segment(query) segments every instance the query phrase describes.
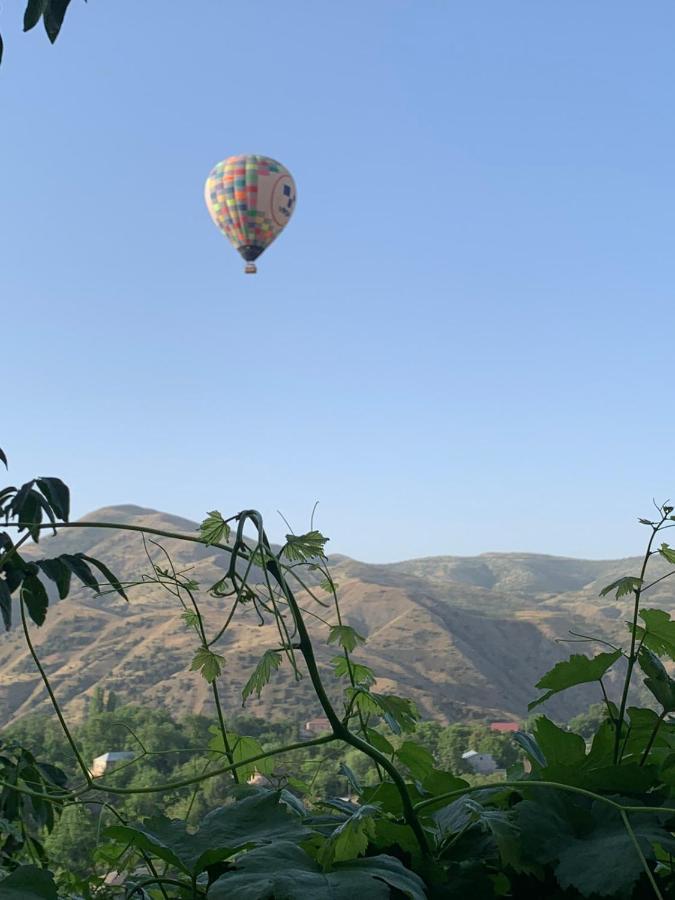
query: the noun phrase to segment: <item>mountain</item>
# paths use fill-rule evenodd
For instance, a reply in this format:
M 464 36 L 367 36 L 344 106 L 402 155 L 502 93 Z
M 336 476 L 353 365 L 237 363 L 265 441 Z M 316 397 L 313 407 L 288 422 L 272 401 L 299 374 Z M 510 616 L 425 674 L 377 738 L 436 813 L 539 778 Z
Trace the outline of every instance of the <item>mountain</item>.
M 341 556 L 331 557 L 331 570 L 338 585 L 343 619 L 368 639 L 355 655 L 376 670 L 378 692 L 396 692 L 413 699 L 424 716 L 449 721 L 471 718 L 524 719 L 541 675 L 580 644 L 558 644 L 571 630 L 623 642 L 629 605 L 599 596 L 600 588 L 618 577 L 639 572 L 639 559 L 593 561 L 523 553 L 487 553 L 474 557 L 432 557 L 376 566 Z M 214 711 L 210 689 L 198 673 L 188 672 L 196 647 L 195 634 L 185 626 L 179 601 L 155 586 L 139 584 L 129 590 L 129 604 L 113 592 L 100 597 L 83 588 L 76 588 L 64 602 L 53 598 L 44 626 L 32 629 L 32 639 L 66 713 L 77 720 L 96 687 L 112 690 L 124 701 L 164 706 L 176 714 Z M 95 528 L 64 529 L 28 551 L 36 557 L 81 551 L 106 563 L 126 583 L 152 571 L 146 551 L 157 564 L 166 564 L 161 549 L 136 533 Z M 215 649 L 226 658 L 219 686 L 227 708 L 241 710 L 241 688 L 264 650 L 279 644 L 275 626 L 261 623 L 250 603 L 241 609 Z M 18 626 L 0 637 L 0 726 L 31 712 L 49 710 L 49 703 Z M 306 676 L 296 684 L 285 663 L 258 700 L 248 700 L 248 712 L 270 718 L 311 718 L 321 714 Z M 205 589 L 222 577 L 228 559 L 224 552 L 170 539 L 161 541 L 177 570 L 185 571 Z M 84 522 L 118 522 L 195 535 L 196 523 L 157 511 L 128 505 L 104 508 L 84 518 Z M 566 719 L 600 698 L 595 684 L 552 698 L 545 709 L 555 718 Z M 307 618 L 324 678 L 334 698 L 339 696 L 329 661 L 337 651 L 325 645 L 326 627 L 310 614 Z M 210 598 L 205 592 L 198 596 L 209 634 L 215 634 L 229 607 L 227 601 Z M 649 604 L 675 610 L 675 598 L 668 580 L 655 588 Z M 334 617 L 300 591 L 301 606 L 334 622 Z M 655 577 L 665 571 L 655 562 Z

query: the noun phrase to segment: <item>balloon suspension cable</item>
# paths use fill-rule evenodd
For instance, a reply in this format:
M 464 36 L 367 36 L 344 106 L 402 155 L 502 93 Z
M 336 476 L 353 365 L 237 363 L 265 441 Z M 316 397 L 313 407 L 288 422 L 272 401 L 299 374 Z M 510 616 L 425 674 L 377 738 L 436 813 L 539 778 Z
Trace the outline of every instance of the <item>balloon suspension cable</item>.
M 254 262 L 247 262 L 246 266 L 245 267 L 245 273 L 248 274 L 256 274 L 257 272 L 257 268 Z

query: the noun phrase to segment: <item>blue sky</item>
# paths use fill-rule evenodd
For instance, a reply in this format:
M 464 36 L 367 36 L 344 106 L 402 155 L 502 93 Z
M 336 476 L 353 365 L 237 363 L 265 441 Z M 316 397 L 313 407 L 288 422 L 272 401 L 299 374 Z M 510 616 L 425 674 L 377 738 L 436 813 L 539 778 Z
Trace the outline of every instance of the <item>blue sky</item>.
M 374 0 L 333 3 L 197 0 L 189 5 L 152 0 L 74 1 L 54 48 L 40 30 L 20 35 L 21 3 L 1 10 L 6 52 L 0 75 L 2 163 L 0 170 L 0 326 L 3 348 L 2 439 L 15 481 L 38 473 L 62 475 L 72 486 L 76 515 L 107 504 L 134 502 L 198 519 L 208 509 L 261 508 L 275 538 L 283 533 L 278 508 L 302 531 L 315 500 L 331 549 L 375 562 L 429 554 L 520 550 L 598 557 L 632 554 L 645 536 L 634 519 L 675 492 L 671 366 L 675 280 L 675 9 L 670 2 L 464 2 Z M 251 277 L 211 222 L 202 201 L 203 182 L 214 162 L 239 151 L 278 157 L 293 173 L 299 189 L 296 216 Z

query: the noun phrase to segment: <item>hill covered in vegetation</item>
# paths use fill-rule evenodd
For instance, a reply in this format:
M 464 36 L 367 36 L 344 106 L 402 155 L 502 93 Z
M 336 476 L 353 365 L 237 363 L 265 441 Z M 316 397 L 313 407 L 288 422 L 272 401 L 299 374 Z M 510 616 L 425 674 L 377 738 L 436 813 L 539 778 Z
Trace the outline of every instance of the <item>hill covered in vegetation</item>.
M 486 553 L 476 557 L 442 556 L 374 566 L 342 556 L 331 557 L 331 569 L 338 586 L 345 621 L 367 638 L 369 663 L 378 677 L 378 690 L 412 697 L 423 716 L 443 723 L 477 718 L 522 720 L 534 695 L 533 681 L 566 655 L 570 647 L 556 642 L 569 637 L 570 626 L 580 633 L 621 639 L 627 612 L 620 601 L 599 599 L 600 588 L 620 575 L 638 568 L 635 560 L 590 561 L 531 554 Z M 128 604 L 113 592 L 100 597 L 81 587 L 62 602 L 56 598 L 43 628 L 32 628 L 35 645 L 66 711 L 77 721 L 97 688 L 114 691 L 122 702 L 152 703 L 179 717 L 194 712 L 213 713 L 211 691 L 198 673 L 187 674 L 195 647 L 178 600 L 154 586 L 141 583 L 128 588 Z M 80 551 L 103 560 L 125 582 L 139 581 L 156 564 L 167 564 L 162 550 L 137 534 L 97 528 L 75 529 L 44 538 L 36 552 L 46 556 Z M 0 637 L 0 726 L 47 707 L 47 698 L 18 628 Z M 241 688 L 263 651 L 278 640 L 274 625 L 261 625 L 252 606 L 246 617 L 236 620 L 216 649 L 226 659 L 218 687 L 231 709 L 241 706 Z M 201 545 L 166 540 L 161 542 L 177 569 L 188 573 L 203 589 L 199 599 L 205 616 L 214 625 L 227 615 L 227 600 L 210 597 L 205 590 L 223 577 L 228 555 Z M 321 714 L 306 678 L 295 687 L 290 671 L 281 667 L 259 701 L 251 697 L 246 706 L 249 713 L 271 720 L 312 718 Z M 162 512 L 131 506 L 116 506 L 97 511 L 84 519 L 93 522 L 120 522 L 194 534 L 197 524 Z M 565 720 L 599 699 L 595 685 L 553 698 L 548 705 L 549 715 Z M 325 625 L 310 616 L 321 666 L 326 672 L 335 647 L 325 646 Z M 667 609 L 675 608 L 670 581 L 655 589 L 650 602 Z M 307 593 L 298 593 L 304 607 L 320 617 L 324 611 Z

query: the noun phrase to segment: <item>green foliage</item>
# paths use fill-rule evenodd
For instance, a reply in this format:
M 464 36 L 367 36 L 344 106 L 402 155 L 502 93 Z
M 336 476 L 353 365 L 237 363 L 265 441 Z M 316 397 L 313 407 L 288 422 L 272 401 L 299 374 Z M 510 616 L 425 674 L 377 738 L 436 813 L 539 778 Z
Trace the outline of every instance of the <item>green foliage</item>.
M 550 865 L 561 888 L 577 890 L 582 897 L 601 896 L 628 896 L 643 872 L 642 862 L 635 850 L 633 840 L 618 812 L 602 803 L 580 804 L 552 793 L 540 793 L 538 802 L 527 800 L 516 806 L 515 815 L 530 861 L 542 865 Z M 655 858 L 654 845 L 659 844 L 665 848 L 674 849 L 673 839 L 654 816 L 641 816 L 632 827 L 642 852 L 648 860 Z
M 571 719 L 568 724 L 569 730 L 580 735 L 586 740 L 592 738 L 600 726 L 606 722 L 608 717 L 608 711 L 605 703 L 595 703 L 590 706 L 587 711 L 579 714 Z
M 342 616 L 319 531 L 289 538 L 275 557 L 256 511 L 237 514 L 241 535 L 248 520 L 258 533 L 257 555 L 266 571 L 252 573 L 250 548 L 243 540 L 234 541 L 227 571 L 209 596 L 237 596 L 222 627 L 199 611 L 199 585 L 173 566 L 154 566 L 148 582 L 166 588 L 181 602 L 180 587 L 189 590 L 193 607 L 182 615 L 198 641 L 191 667 L 211 685 L 219 724 L 198 715 L 178 724 L 157 710 L 121 705 L 113 692 L 94 691 L 84 720 L 63 734 L 42 715 L 11 726 L 0 745 L 0 895 L 31 898 L 77 897 L 86 900 L 116 900 L 122 894 L 103 882 L 107 872 L 122 872 L 127 896 L 210 898 L 320 898 L 456 897 L 553 900 L 606 897 L 624 900 L 675 896 L 675 724 L 665 717 L 675 710 L 675 682 L 658 656 L 675 657 L 675 623 L 665 611 L 640 609 L 654 534 L 672 520 L 672 507 L 662 506 L 662 520 L 654 522 L 640 577 L 620 578 L 602 592 L 630 596 L 629 647 L 591 656 L 573 655 L 540 678 L 537 686 L 543 693 L 530 708 L 576 685 L 597 682 L 606 703 L 574 721 L 572 731 L 541 715 L 515 736 L 495 733 L 484 723 L 420 723 L 415 705 L 404 697 L 372 691 L 377 673 L 349 655 L 366 641 Z M 266 649 L 242 691 L 244 701 L 262 691 L 286 655 L 298 678 L 303 663 L 333 731 L 311 741 L 297 742 L 297 727 L 240 716 L 225 716 L 217 689 L 226 659 L 211 649 L 243 606 L 276 626 L 275 645 Z M 69 595 L 73 574 L 87 588 L 101 593 L 100 577 L 124 598 L 125 587 L 105 565 L 79 552 L 33 562 L 5 532 L 0 534 L 0 613 L 9 628 L 13 596 L 18 595 L 33 621 L 40 625 L 49 613 L 48 581 L 63 599 Z M 342 721 L 325 690 L 302 612 L 288 583 L 303 566 L 308 585 L 322 578 L 330 596 L 316 602 L 333 608 L 326 640 L 344 651 L 330 661 L 345 695 Z M 45 517 L 56 529 L 68 514 L 68 489 L 57 479 L 41 479 L 0 491 L 0 507 L 23 535 L 39 534 Z M 474 774 L 459 779 L 467 749 L 490 754 L 509 776 L 494 775 L 489 784 Z M 114 750 L 132 750 L 132 757 L 93 780 L 85 770 L 91 759 Z M 633 680 L 640 669 L 662 712 L 629 705 Z M 199 529 L 207 546 L 229 539 L 228 523 L 214 511 Z M 623 655 L 626 661 L 622 690 L 610 701 L 603 678 Z M 274 790 L 243 783 L 258 773 Z M 672 564 L 674 551 L 663 543 L 657 556 Z
M 218 654 L 206 647 L 201 647 L 196 652 L 190 666 L 190 671 L 199 671 L 204 679 L 210 684 L 214 682 L 220 675 L 225 661 L 224 657 Z
M 325 556 L 324 550 L 325 546 L 329 539 L 324 536 L 318 531 L 313 530 L 305 534 L 299 535 L 294 535 L 290 534 L 286 535 L 286 542 L 279 554 L 291 562 L 308 562 Z
M 412 900 L 425 900 L 426 894 L 422 880 L 412 872 L 406 869 L 398 859 L 383 855 L 337 863 L 328 873 L 302 849 L 286 841 L 280 841 L 273 846 L 245 853 L 234 865 L 231 871 L 221 876 L 209 889 L 209 900 L 231 900 L 236 897 L 245 899 L 283 898 L 289 900 L 353 900 L 356 894 L 374 900 L 387 900 L 391 895 L 390 888 L 394 888 Z
M 666 543 L 662 543 L 659 549 L 660 555 L 669 563 L 675 565 L 675 550 Z
M 643 582 L 642 578 L 630 576 L 625 576 L 620 578 L 603 588 L 600 592 L 600 596 L 603 597 L 610 593 L 615 592 L 615 596 L 617 600 L 634 592 L 640 588 Z
M 327 640 L 328 644 L 336 643 L 348 652 L 352 652 L 360 644 L 365 643 L 365 638 L 361 635 L 352 627 L 343 625 L 340 625 L 331 627 Z
M 662 706 L 665 713 L 675 712 L 675 681 L 668 674 L 665 668 L 657 656 L 644 645 L 639 652 L 639 664 L 646 677 L 644 683 L 657 700 Z
M 51 873 L 33 865 L 19 866 L 4 879 L 0 883 L 0 896 L 5 900 L 58 900 L 57 889 Z
M 244 702 L 255 692 L 256 696 L 259 698 L 264 687 L 271 679 L 273 672 L 277 670 L 281 665 L 282 659 L 281 653 L 275 650 L 266 650 L 245 685 L 242 691 L 242 697 Z
M 264 754 L 263 748 L 259 741 L 255 738 L 230 732 L 226 732 L 229 750 L 233 763 L 238 763 Z M 274 766 L 273 760 L 268 757 L 259 760 L 253 763 L 247 763 L 237 767 L 237 772 L 241 779 L 246 780 L 257 772 L 267 775 L 272 773 Z M 208 743 L 209 750 L 222 754 L 226 753 L 225 741 L 222 734 L 215 726 L 211 726 L 210 731 L 214 735 Z
M 547 692 L 543 696 L 528 704 L 528 711 L 545 702 L 551 697 L 559 692 L 581 684 L 599 681 L 622 655 L 621 649 L 608 653 L 601 653 L 592 658 L 582 655 L 573 655 L 557 664 L 545 675 L 541 678 L 536 687 Z
M 184 822 L 160 816 L 148 820 L 141 826 L 112 826 L 106 830 L 107 836 L 117 841 L 127 843 L 165 862 L 187 875 L 198 875 L 208 867 L 231 856 L 245 848 L 254 847 L 282 840 L 293 840 L 299 842 L 311 836 L 311 830 L 281 802 L 281 791 L 255 793 L 228 806 L 209 813 L 202 821 L 198 830 L 193 833 L 188 832 Z
M 400 762 L 404 765 L 415 779 L 422 781 L 434 770 L 434 758 L 428 749 L 412 741 L 405 741 L 396 751 L 396 756 Z
M 317 856 L 318 861 L 325 871 L 330 870 L 336 862 L 354 859 L 365 854 L 371 841 L 375 836 L 376 831 L 374 818 L 379 814 L 379 807 L 366 804 L 359 807 L 335 829 L 321 848 Z
M 200 534 L 203 541 L 206 545 L 210 545 L 228 542 L 231 531 L 229 524 L 223 518 L 220 512 L 215 510 L 208 513 L 207 518 L 202 521 L 199 527 Z
M 372 669 L 365 665 L 351 662 L 344 656 L 336 656 L 331 661 L 336 677 L 348 679 L 352 677 L 356 685 L 361 685 L 368 687 L 375 683 L 376 678 Z
M 54 765 L 41 762 L 26 748 L 14 742 L 0 739 L 0 821 L 4 823 L 0 835 L 0 872 L 3 866 L 11 867 L 20 861 L 46 860 L 42 837 L 51 832 L 66 800 L 70 799 L 66 786 L 66 777 L 63 771 Z M 20 828 L 13 827 L 13 823 L 17 823 Z
M 629 625 L 629 628 L 643 645 L 659 656 L 666 656 L 675 661 L 675 622 L 666 611 L 655 609 L 644 609 L 639 612 L 639 616 L 644 621 L 644 626 L 636 625 Z

